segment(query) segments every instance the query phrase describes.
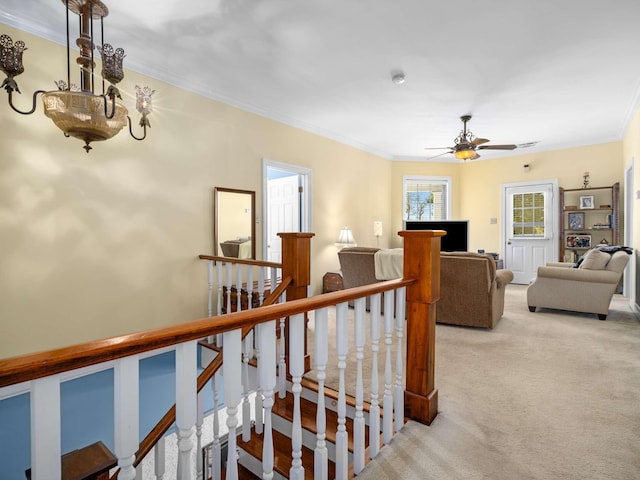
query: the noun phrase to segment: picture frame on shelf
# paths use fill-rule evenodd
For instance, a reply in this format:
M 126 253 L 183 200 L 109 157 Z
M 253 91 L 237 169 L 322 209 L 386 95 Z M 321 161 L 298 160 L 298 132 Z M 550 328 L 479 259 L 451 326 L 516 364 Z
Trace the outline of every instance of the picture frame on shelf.
M 566 248 L 591 248 L 591 235 L 585 234 L 571 234 L 566 236 L 566 243 L 565 241 Z
M 585 216 L 584 212 L 572 212 L 568 214 L 568 222 L 570 230 L 577 230 L 585 228 Z
M 583 210 L 588 209 L 594 209 L 595 207 L 594 200 L 594 196 L 592 195 L 585 195 L 579 197 L 579 208 Z

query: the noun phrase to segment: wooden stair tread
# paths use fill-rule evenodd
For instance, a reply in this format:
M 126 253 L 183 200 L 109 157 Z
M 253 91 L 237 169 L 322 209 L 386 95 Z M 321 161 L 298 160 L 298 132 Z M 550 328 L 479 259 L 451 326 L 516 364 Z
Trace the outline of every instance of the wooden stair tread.
M 252 473 L 249 469 L 238 463 L 238 480 L 259 480 L 260 478 Z M 221 472 L 221 478 L 226 478 L 226 469 L 223 468 Z M 212 480 L 211 476 L 208 480 Z
M 301 397 L 300 402 L 301 422 L 302 428 L 311 432 L 317 433 L 316 422 L 316 409 L 317 405 L 313 402 Z M 292 393 L 288 392 L 286 396 L 283 400 L 277 396 L 272 410 L 274 414 L 293 422 L 293 406 L 294 398 Z M 338 423 L 338 417 L 337 412 L 325 408 L 326 422 L 326 431 L 325 433 L 327 441 L 335 443 Z M 353 420 L 347 416 L 346 421 L 346 430 L 353 433 Z M 350 433 L 348 437 L 348 447 L 349 451 L 353 452 L 353 435 Z M 365 424 L 365 447 L 368 446 L 369 440 L 368 426 Z
M 274 471 L 288 478 L 292 460 L 291 455 L 291 439 L 285 435 L 273 429 L 274 457 Z M 252 427 L 252 439 L 248 442 L 244 442 L 240 435 L 238 438 L 238 447 L 242 449 L 257 459 L 262 460 L 263 438 L 263 434 L 256 434 Z M 305 479 L 313 480 L 314 474 L 314 451 L 302 446 L 302 464 L 305 471 Z M 328 463 L 329 478 L 335 478 L 335 464 L 330 459 Z

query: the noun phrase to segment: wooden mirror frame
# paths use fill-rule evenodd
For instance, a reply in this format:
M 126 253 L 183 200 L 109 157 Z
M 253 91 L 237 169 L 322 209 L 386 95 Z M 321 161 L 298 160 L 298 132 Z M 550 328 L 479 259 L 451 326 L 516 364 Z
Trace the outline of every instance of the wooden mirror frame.
M 217 187 L 214 187 L 214 225 L 213 230 L 214 256 L 224 256 L 220 244 L 220 220 L 224 218 L 225 213 L 233 215 L 235 213 L 224 210 L 229 206 L 225 205 L 224 198 L 227 194 L 247 195 L 249 198 L 250 207 L 249 217 L 250 225 L 247 227 L 247 231 L 250 232 L 251 244 L 251 259 L 256 259 L 256 231 L 255 202 L 256 192 L 254 191 Z M 230 240 L 226 238 L 221 241 Z

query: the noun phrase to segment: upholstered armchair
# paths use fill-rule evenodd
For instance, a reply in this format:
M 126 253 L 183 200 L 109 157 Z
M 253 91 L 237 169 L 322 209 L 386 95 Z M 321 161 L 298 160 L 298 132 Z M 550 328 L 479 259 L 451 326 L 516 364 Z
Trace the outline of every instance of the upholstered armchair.
M 440 299 L 436 306 L 436 321 L 439 323 L 463 326 L 487 328 L 491 329 L 495 327 L 503 315 L 506 285 L 513 281 L 513 271 L 505 269 L 496 270 L 496 261 L 490 255 L 471 252 L 441 252 L 440 291 Z
M 553 262 L 538 268 L 536 278 L 529 286 L 527 290 L 527 300 L 530 312 L 535 312 L 537 307 L 548 308 L 596 314 L 601 321 L 606 319 L 612 297 L 616 290 L 628 260 L 629 254 L 625 251 L 620 251 L 610 254 L 597 249 L 593 249 L 587 252 L 577 267 L 572 263 L 564 262 Z

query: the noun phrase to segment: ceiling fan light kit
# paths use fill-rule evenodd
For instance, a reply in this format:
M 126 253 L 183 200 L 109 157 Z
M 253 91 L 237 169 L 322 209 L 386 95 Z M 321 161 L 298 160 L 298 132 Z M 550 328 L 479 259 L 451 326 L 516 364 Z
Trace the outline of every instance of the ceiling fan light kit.
M 22 62 L 23 52 L 27 49 L 23 41 L 14 41 L 6 34 L 0 35 L 0 68 L 7 76 L 1 86 L 7 91 L 9 104 L 13 110 L 26 116 L 35 112 L 37 96 L 42 93 L 44 112 L 67 137 L 75 137 L 85 142 L 84 148 L 87 153 L 92 149 L 90 142 L 106 140 L 116 135 L 128 124 L 130 135 L 137 140 L 144 140 L 150 123 L 147 117 L 152 111 L 152 96 L 155 91 L 147 87 L 136 86 L 136 107 L 141 116 L 139 125 L 144 130 L 141 137 L 134 135 L 128 111 L 116 98 L 121 99 L 120 91 L 114 86 L 124 78 L 123 68 L 124 50 L 120 48 L 114 49 L 111 45 L 104 43 L 104 29 L 103 20 L 108 14 L 108 7 L 101 0 L 61 0 L 66 8 L 67 54 L 67 79 L 56 81 L 58 89 L 52 91 L 38 90 L 33 93 L 31 111 L 20 111 L 13 103 L 13 92 L 21 93 L 14 78 L 25 71 Z M 69 11 L 79 16 L 79 38 L 75 41 L 81 52 L 75 61 L 80 67 L 80 88 L 71 83 L 71 53 L 69 33 L 70 28 Z M 100 52 L 102 59 L 102 94 L 95 94 L 94 65 L 94 48 Z M 102 46 L 95 46 L 94 41 L 94 19 L 99 20 Z M 110 84 L 105 92 L 105 80 Z

